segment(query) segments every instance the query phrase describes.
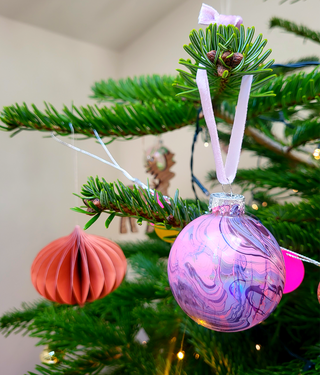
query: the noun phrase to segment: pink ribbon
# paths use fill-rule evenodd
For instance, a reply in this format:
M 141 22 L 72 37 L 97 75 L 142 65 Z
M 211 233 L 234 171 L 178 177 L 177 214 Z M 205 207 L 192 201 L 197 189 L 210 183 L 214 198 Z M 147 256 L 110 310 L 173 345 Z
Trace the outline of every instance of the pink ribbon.
M 220 15 L 215 9 L 208 5 L 203 3 L 200 12 L 198 20 L 199 25 L 200 24 L 207 25 L 216 23 L 219 25 L 223 25 L 227 26 L 229 25 L 233 25 L 238 28 L 240 28 L 240 26 L 243 22 L 242 18 L 240 16 L 230 15 Z
M 217 128 L 212 105 L 209 84 L 206 69 L 198 69 L 196 79 L 197 85 L 199 90 L 203 113 L 209 132 L 216 165 L 216 172 L 218 181 L 222 184 L 231 184 L 235 178 L 240 157 L 241 149 L 245 126 L 248 104 L 253 75 L 249 75 L 243 76 L 241 83 L 240 89 L 230 141 L 225 166 L 224 166 L 222 157 Z

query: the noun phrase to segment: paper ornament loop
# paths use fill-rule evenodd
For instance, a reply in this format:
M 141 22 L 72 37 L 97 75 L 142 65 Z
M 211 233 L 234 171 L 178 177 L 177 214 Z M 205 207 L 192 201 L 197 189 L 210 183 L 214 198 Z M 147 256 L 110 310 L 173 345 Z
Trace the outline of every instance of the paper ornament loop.
M 113 242 L 105 238 L 85 233 L 78 225 L 70 235 L 57 239 L 49 244 L 39 252 L 34 261 L 31 268 L 31 280 L 36 290 L 44 297 L 50 300 L 64 304 L 77 304 L 82 305 L 86 302 L 90 302 L 103 297 L 110 293 L 118 287 L 122 281 L 125 275 L 127 264 L 126 259 L 120 247 Z

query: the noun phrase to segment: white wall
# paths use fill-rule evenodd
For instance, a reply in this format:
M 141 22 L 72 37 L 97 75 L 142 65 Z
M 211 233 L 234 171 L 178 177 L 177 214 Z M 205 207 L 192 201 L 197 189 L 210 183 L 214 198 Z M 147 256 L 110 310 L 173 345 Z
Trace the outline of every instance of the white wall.
M 76 105 L 92 103 L 88 98 L 90 87 L 94 81 L 111 77 L 123 77 L 141 74 L 175 74 L 179 58 L 186 56 L 181 46 L 187 42 L 190 29 L 198 28 L 197 19 L 202 0 L 189 0 L 160 21 L 119 55 L 109 51 L 0 17 L 0 108 L 18 102 L 34 103 L 43 108 L 42 101 L 46 100 L 61 109 L 63 104 L 70 105 L 73 100 Z M 81 203 L 73 198 L 72 192 L 79 191 L 87 176 L 104 176 L 108 182 L 118 178 L 126 183 L 121 174 L 96 161 L 80 155 L 78 160 L 79 183 L 78 188 L 74 188 L 74 153 L 50 139 L 43 139 L 43 133 L 24 132 L 11 139 L 8 134 L 0 132 L 0 208 L 0 234 L 2 240 L 0 270 L 0 315 L 13 307 L 19 307 L 22 301 L 31 301 L 39 297 L 31 285 L 29 273 L 31 264 L 39 250 L 49 242 L 70 232 L 76 222 L 83 226 L 85 218 L 70 211 L 68 208 Z M 247 26 L 256 25 L 256 30 L 269 39 L 268 45 L 273 48 L 273 58 L 280 63 L 300 56 L 319 54 L 319 47 L 308 41 L 304 41 L 276 30 L 268 31 L 267 24 L 271 16 L 276 15 L 303 23 L 314 29 L 318 29 L 319 0 L 301 1 L 292 5 L 288 2 L 280 6 L 278 0 L 234 0 L 231 5 L 230 13 L 242 15 Z M 33 369 L 41 349 L 32 347 L 37 340 L 12 336 L 6 339 L 0 335 L 0 374 L 17 375 Z M 163 142 L 175 155 L 176 164 L 173 169 L 177 176 L 171 181 L 170 194 L 179 188 L 182 197 L 192 197 L 189 164 L 193 130 L 186 128 L 162 135 Z M 130 173 L 144 181 L 148 178 L 143 166 L 143 154 L 145 149 L 154 142 L 155 137 L 150 136 L 127 142 L 117 141 L 109 147 L 121 165 L 128 169 Z M 206 172 L 214 166 L 211 148 L 204 148 L 199 139 L 196 149 L 195 160 L 195 175 L 204 183 Z M 143 238 L 143 229 L 139 228 L 139 234 L 118 235 L 119 221 L 115 221 L 107 232 L 101 219 L 90 229 L 91 233 L 104 235 L 114 240 L 129 240 Z M 102 150 L 92 141 L 77 141 L 80 146 L 104 157 Z M 239 167 L 256 166 L 256 160 L 248 153 L 243 153 Z M 220 1 L 206 1 L 220 10 Z
M 1 209 L 0 220 L 1 255 L 0 270 L 0 316 L 6 311 L 15 307 L 20 307 L 22 301 L 32 301 L 39 298 L 30 281 L 30 266 L 38 251 L 49 242 L 72 231 L 77 217 L 69 208 L 76 205 L 76 201 L 72 195 L 84 183 L 89 175 L 103 175 L 108 179 L 114 180 L 115 176 L 111 170 L 106 172 L 103 164 L 95 163 L 90 159 L 79 156 L 79 187 L 74 187 L 73 152 L 50 139 L 43 139 L 44 133 L 24 132 L 10 140 L 9 133 L 0 132 L 0 205 Z M 117 62 L 117 54 L 107 50 L 0 17 L 0 107 L 25 101 L 29 104 L 34 103 L 42 109 L 44 100 L 54 104 L 60 111 L 62 104 L 71 105 L 72 101 L 77 105 L 84 105 L 92 101 L 88 100 L 92 83 L 103 78 L 118 77 Z M 0 335 L 0 373 L 8 375 L 22 374 L 34 369 L 34 363 L 39 361 L 40 348 L 33 347 L 37 340 L 13 335 L 6 339 Z M 92 140 L 83 144 L 86 149 L 96 150 L 96 146 Z M 86 220 L 79 215 L 79 222 L 82 226 Z

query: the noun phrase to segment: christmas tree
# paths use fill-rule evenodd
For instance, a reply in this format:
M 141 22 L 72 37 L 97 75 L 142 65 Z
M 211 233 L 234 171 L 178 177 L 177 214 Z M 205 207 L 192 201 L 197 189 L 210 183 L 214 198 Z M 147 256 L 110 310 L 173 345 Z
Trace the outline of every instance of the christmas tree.
M 13 133 L 23 130 L 51 131 L 60 136 L 70 135 L 70 123 L 76 134 L 94 137 L 93 129 L 108 141 L 118 138 L 128 139 L 149 134 L 160 134 L 185 126 L 196 124 L 196 132 L 205 127 L 196 80 L 196 75 L 201 63 L 208 73 L 220 140 L 228 144 L 242 76 L 253 75 L 243 148 L 265 159 L 262 167 L 238 170 L 236 183 L 246 190 L 252 192 L 252 205 L 247 207 L 247 212 L 254 214 L 275 237 L 281 246 L 319 261 L 320 230 L 318 214 L 320 206 L 319 152 L 310 150 L 318 149 L 320 134 L 319 120 L 320 74 L 317 69 L 307 72 L 301 68 L 317 63 L 318 59 L 314 58 L 277 65 L 268 58 L 271 51 L 265 50 L 266 40 L 260 35 L 254 36 L 254 28 L 249 28 L 211 24 L 205 29 L 191 32 L 189 45 L 184 47 L 191 59 L 180 61 L 182 68 L 178 77 L 162 76 L 146 76 L 116 81 L 112 80 L 97 82 L 93 88 L 93 97 L 99 101 L 111 102 L 112 106 L 65 107 L 61 113 L 49 104 L 43 112 L 34 106 L 18 105 L 4 108 L 1 115 L 2 128 Z M 39 344 L 48 345 L 51 364 L 38 366 L 36 370 L 42 374 L 273 374 L 317 374 L 320 366 L 319 319 L 319 304 L 317 299 L 318 271 L 314 265 L 305 264 L 305 277 L 301 286 L 293 292 L 283 296 L 277 308 L 268 319 L 248 330 L 234 333 L 215 332 L 199 325 L 188 317 L 175 302 L 168 282 L 166 260 L 170 251 L 170 245 L 151 234 L 147 240 L 137 243 L 125 243 L 120 246 L 137 275 L 135 279 L 123 281 L 119 288 L 106 297 L 80 307 L 60 304 L 42 300 L 6 314 L 1 318 L 0 329 L 7 335 L 20 330 L 39 339 Z M 80 194 L 84 205 L 74 210 L 91 216 L 87 226 L 101 219 L 102 213 L 107 213 L 106 226 L 111 225 L 114 216 L 129 217 L 167 228 L 180 230 L 207 211 L 207 202 L 180 199 L 178 191 L 173 198 L 164 197 L 160 192 L 152 193 L 149 188 L 128 188 L 124 183 L 107 181 L 102 177 L 89 177 Z M 269 24 L 320 43 L 320 34 L 286 20 L 275 18 Z M 280 121 L 285 124 L 283 138 L 274 134 Z M 213 184 L 217 184 L 216 171 L 207 174 Z M 142 342 L 136 337 L 143 328 L 147 335 Z M 242 57 L 239 63 L 229 62 L 240 53 Z M 288 197 L 295 197 L 294 203 L 285 202 Z M 207 54 L 214 51 L 211 60 Z

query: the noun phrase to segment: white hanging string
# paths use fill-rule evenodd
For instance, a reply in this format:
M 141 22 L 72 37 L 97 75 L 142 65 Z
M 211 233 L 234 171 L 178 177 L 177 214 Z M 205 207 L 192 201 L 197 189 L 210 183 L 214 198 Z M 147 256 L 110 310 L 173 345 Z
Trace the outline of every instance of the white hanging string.
M 75 153 L 74 158 L 74 179 L 75 191 L 79 190 L 78 189 L 78 155 L 79 154 Z M 72 136 L 72 142 L 73 148 L 75 145 L 75 135 L 74 128 L 72 124 L 73 123 L 69 123 L 69 126 L 71 130 Z M 77 205 L 77 198 L 75 195 L 75 205 Z
M 148 191 L 153 195 L 155 194 L 154 190 L 150 188 L 138 179 L 132 176 L 124 169 L 118 164 L 106 146 L 101 139 L 97 131 L 94 128 L 93 131 L 97 139 L 109 157 L 111 159 L 112 163 L 89 152 L 81 149 L 73 145 L 63 141 L 56 137 L 52 131 L 51 137 L 56 141 L 78 152 L 80 152 L 86 155 L 96 159 L 122 172 L 130 181 Z M 166 200 L 166 202 L 170 204 L 170 199 L 167 195 L 162 197 Z M 159 198 L 157 202 L 161 205 L 159 202 Z
M 125 169 L 121 168 L 112 156 L 111 154 L 99 136 L 98 137 L 96 133 L 95 134 L 98 140 L 103 146 L 103 147 L 113 162 L 113 163 L 109 162 L 104 159 L 97 156 L 91 153 L 81 149 L 73 145 L 68 143 L 61 140 L 52 133 L 51 132 L 51 137 L 58 142 L 74 150 L 96 159 L 120 171 L 131 181 L 136 184 L 140 186 L 144 189 L 148 189 L 147 185 L 146 185 L 139 180 L 131 176 Z M 154 190 L 150 189 L 149 190 L 153 192 L 153 191 Z M 96 132 L 95 130 L 93 131 Z
M 220 0 L 220 13 L 223 14 L 227 15 L 231 14 L 231 4 L 232 0 Z

